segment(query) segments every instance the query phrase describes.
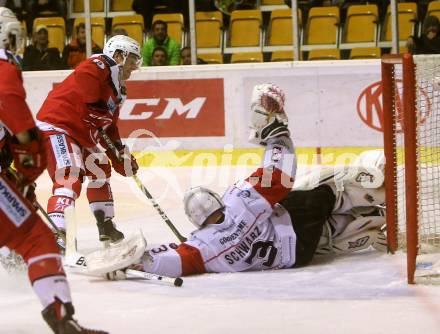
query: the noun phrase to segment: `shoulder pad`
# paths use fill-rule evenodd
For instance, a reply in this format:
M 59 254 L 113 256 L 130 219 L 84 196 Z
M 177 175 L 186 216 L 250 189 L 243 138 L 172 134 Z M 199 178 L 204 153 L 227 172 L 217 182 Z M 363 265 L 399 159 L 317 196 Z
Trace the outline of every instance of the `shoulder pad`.
M 105 68 L 105 65 L 103 61 L 102 60 L 98 58 L 94 58 L 93 60 L 92 58 L 92 62 L 102 70 L 106 69 Z

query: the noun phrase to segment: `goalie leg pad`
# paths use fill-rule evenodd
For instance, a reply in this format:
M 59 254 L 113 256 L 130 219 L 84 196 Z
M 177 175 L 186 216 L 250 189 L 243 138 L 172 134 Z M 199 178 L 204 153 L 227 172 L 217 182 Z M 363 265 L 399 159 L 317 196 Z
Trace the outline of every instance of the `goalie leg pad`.
M 383 232 L 382 228 L 385 224 L 385 218 L 381 216 L 374 216 L 360 217 L 351 221 L 338 218 L 346 218 L 346 216 L 335 215 L 325 224 L 330 226 L 327 230 L 333 231 L 331 237 L 329 233 L 323 233 L 319 242 L 317 254 L 323 254 L 334 253 L 338 254 L 345 253 L 349 253 L 367 248 L 371 246 L 380 251 L 387 251 L 386 237 Z M 343 224 L 347 224 L 344 229 Z
M 344 191 L 338 191 L 335 185 L 330 185 L 334 192 L 336 197 L 335 205 L 333 211 L 335 213 L 344 213 L 350 210 L 355 207 L 371 207 L 385 203 L 385 191 L 384 187 L 376 188 L 364 188 L 356 184 L 345 184 L 344 187 Z

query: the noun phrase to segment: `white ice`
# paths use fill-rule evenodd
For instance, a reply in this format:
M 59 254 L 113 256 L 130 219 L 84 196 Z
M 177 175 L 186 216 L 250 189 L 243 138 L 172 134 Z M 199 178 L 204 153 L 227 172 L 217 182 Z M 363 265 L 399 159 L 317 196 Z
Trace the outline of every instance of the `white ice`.
M 369 250 L 346 256 L 316 258 L 312 265 L 303 269 L 227 274 L 208 274 L 185 278 L 182 288 L 159 285 L 146 281 L 105 281 L 68 270 L 68 278 L 71 286 L 77 318 L 83 326 L 104 329 L 113 334 L 162 333 L 268 333 L 279 334 L 284 333 L 307 334 L 311 333 L 426 334 L 440 333 L 440 286 L 409 286 L 406 282 L 406 256 L 402 253 L 391 255 Z M 193 228 L 185 218 L 181 203 L 184 190 L 191 185 L 203 184 L 220 192 L 236 179 L 246 174 L 246 170 L 238 167 L 196 168 L 142 168 L 141 179 L 182 234 L 188 234 Z M 8 274 L 0 268 L 0 334 L 36 334 L 51 333 L 40 316 L 41 307 L 24 274 Z M 116 223 L 127 235 L 141 228 L 150 246 L 177 240 L 131 179 L 116 176 L 111 179 L 116 206 Z M 87 252 L 101 247 L 97 239 L 97 231 L 84 192 L 76 205 L 78 225 L 78 247 L 81 252 Z M 52 185 L 45 174 L 38 182 L 39 201 L 45 206 Z

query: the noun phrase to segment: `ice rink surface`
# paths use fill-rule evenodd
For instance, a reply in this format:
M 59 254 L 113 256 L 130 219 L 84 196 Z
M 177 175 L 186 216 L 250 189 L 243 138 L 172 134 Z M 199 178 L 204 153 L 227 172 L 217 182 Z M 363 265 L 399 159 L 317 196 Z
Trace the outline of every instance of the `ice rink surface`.
M 68 269 L 68 276 L 76 309 L 76 317 L 83 326 L 106 330 L 113 334 L 160 333 L 268 333 L 279 334 L 284 333 L 307 334 L 311 333 L 402 334 L 440 334 L 440 286 L 407 286 L 406 280 L 405 254 L 388 255 L 372 250 L 367 251 L 339 257 L 316 257 L 312 265 L 302 269 L 228 274 L 209 274 L 184 278 L 184 285 L 180 288 L 155 284 L 145 281 L 122 281 L 112 282 L 90 277 Z M 220 192 L 237 179 L 247 175 L 245 167 L 214 167 L 142 168 L 140 175 L 141 179 L 182 234 L 187 235 L 193 226 L 186 220 L 181 202 L 185 188 L 202 184 Z M 20 273 L 8 274 L 0 267 L 0 334 L 38 334 L 51 333 L 40 316 L 41 307 L 24 274 Z M 177 240 L 131 179 L 116 176 L 111 179 L 116 207 L 116 223 L 127 236 L 141 228 L 149 244 L 153 246 Z M 100 247 L 97 237 L 97 231 L 84 191 L 76 206 L 79 251 L 86 253 Z M 52 185 L 45 174 L 38 181 L 38 197 L 41 204 L 46 205 Z

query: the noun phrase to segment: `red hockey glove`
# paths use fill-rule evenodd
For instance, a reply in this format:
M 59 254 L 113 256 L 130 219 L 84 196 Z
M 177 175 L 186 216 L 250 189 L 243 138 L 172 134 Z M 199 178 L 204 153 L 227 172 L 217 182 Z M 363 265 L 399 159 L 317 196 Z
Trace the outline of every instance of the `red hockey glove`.
M 40 174 L 45 170 L 47 165 L 45 148 L 42 144 L 39 136 L 36 130 L 34 137 L 30 143 L 24 144 L 13 142 L 9 145 L 14 159 L 14 164 L 15 168 L 22 178 L 22 182 L 24 185 L 33 183 Z
M 124 145 L 118 145 L 117 148 L 119 152 L 120 158 L 116 157 L 115 153 L 110 149 L 107 150 L 106 153 L 111 162 L 113 169 L 118 173 L 124 176 L 132 176 L 136 174 L 139 168 L 135 158 L 129 151 L 128 147 Z
M 109 114 L 107 109 L 102 107 L 98 107 L 94 105 L 89 104 L 87 107 L 88 107 L 88 112 L 86 116 L 83 120 L 86 126 L 91 129 L 104 128 L 111 124 L 113 120 Z

